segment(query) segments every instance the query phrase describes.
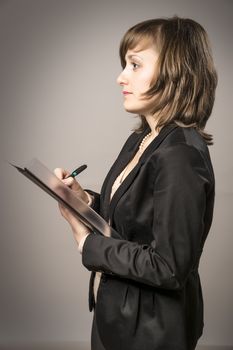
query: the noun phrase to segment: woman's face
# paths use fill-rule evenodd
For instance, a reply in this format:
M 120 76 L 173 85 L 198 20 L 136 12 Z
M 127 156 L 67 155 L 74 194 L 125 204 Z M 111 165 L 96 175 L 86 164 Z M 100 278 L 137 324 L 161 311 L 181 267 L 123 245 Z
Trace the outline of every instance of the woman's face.
M 156 69 L 157 65 L 158 55 L 154 47 L 152 47 L 142 50 L 128 50 L 125 58 L 126 62 L 126 66 L 117 79 L 117 83 L 123 87 L 124 105 L 125 110 L 132 113 L 140 114 L 145 116 L 150 113 L 152 103 L 151 99 L 146 99 L 141 95 L 148 90 L 152 81 L 155 76 Z

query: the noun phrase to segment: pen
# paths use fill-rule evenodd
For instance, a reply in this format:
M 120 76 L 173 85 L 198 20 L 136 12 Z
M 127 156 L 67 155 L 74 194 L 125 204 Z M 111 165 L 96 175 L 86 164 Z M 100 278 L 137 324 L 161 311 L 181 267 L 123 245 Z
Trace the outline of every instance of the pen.
M 70 177 L 74 177 L 73 178 L 75 177 L 87 168 L 87 165 L 83 165 L 74 170 L 71 174 L 64 178 L 66 179 Z

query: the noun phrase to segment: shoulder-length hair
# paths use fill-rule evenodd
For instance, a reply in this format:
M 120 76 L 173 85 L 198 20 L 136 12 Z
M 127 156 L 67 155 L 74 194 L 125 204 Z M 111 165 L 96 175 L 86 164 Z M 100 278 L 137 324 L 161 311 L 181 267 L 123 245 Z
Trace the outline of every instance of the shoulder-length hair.
M 143 21 L 129 29 L 122 38 L 119 49 L 121 64 L 124 70 L 126 63 L 125 57 L 128 50 L 137 49 L 141 50 L 154 45 L 159 55 L 155 76 L 148 91 L 145 94 L 145 98 L 153 98 L 153 108 L 152 112 L 155 116 L 157 121 L 156 130 L 172 122 L 184 127 L 195 127 L 209 145 L 213 144 L 213 136 L 204 131 L 207 120 L 211 114 L 215 98 L 215 91 L 217 84 L 217 74 L 214 65 L 209 40 L 206 32 L 202 26 L 193 20 L 175 16 L 167 19 L 162 18 Z M 141 124 L 135 131 L 139 132 L 143 130 L 147 124 L 145 117 L 141 115 Z

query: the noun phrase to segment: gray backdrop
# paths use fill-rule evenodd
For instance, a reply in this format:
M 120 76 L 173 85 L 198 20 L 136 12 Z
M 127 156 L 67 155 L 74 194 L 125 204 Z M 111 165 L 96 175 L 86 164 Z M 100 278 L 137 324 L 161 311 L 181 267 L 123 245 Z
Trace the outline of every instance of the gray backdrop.
M 232 90 L 232 1 L 139 0 L 97 1 L 54 1 L 0 0 L 0 56 L 1 160 L 1 238 L 0 269 L 1 274 L 0 299 L 0 344 L 54 341 L 89 341 L 91 328 L 92 315 L 88 310 L 87 297 L 89 273 L 82 265 L 76 244 L 67 223 L 60 216 L 55 202 L 9 166 L 5 161 L 26 162 L 36 156 L 52 170 L 59 165 L 70 170 L 83 163 L 88 163 L 88 169 L 78 177 L 82 185 L 98 191 L 108 170 L 137 120 L 134 116 L 123 111 L 122 96 L 115 80 L 121 69 L 118 54 L 118 48 L 121 37 L 128 28 L 139 21 L 155 17 L 177 15 L 190 17 L 200 22 L 209 33 L 219 78 L 215 107 L 207 129 L 214 134 L 215 144 L 210 149 L 216 176 L 216 202 L 213 224 L 205 248 L 200 267 L 205 304 L 205 330 L 199 344 L 233 345 L 233 321 L 232 298 L 233 292 L 232 269 L 232 198 L 232 118 L 231 114 Z

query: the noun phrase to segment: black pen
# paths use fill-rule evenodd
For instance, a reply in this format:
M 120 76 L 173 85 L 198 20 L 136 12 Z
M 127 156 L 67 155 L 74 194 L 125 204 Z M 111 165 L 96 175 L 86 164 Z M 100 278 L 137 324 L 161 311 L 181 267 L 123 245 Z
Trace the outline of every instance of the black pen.
M 87 168 L 87 165 L 83 165 L 74 170 L 71 174 L 64 178 L 66 179 L 70 177 L 74 177 L 73 178 L 75 177 Z

